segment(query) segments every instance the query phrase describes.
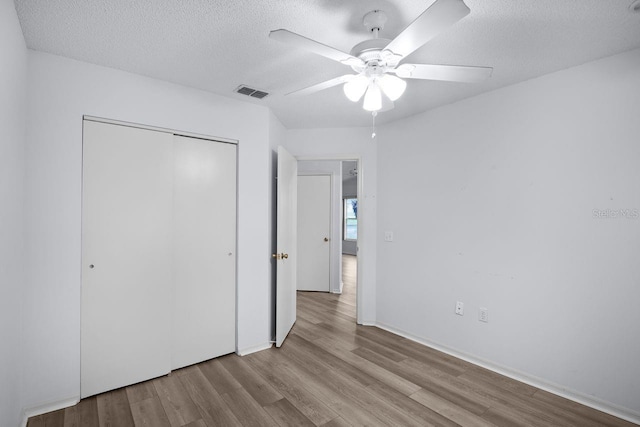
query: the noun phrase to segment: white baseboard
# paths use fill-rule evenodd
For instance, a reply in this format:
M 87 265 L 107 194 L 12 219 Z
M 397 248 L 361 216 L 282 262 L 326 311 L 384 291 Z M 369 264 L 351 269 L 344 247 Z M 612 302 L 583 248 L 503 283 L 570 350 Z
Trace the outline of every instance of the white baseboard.
M 27 408 L 23 410 L 23 419 L 20 427 L 26 427 L 29 418 L 35 416 L 62 409 L 72 406 L 76 405 L 80 400 L 80 396 L 75 396 L 69 398 L 48 403 L 40 405 L 35 407 Z
M 634 411 L 577 391 L 562 386 L 548 381 L 492 362 L 457 350 L 395 328 L 380 322 L 376 322 L 371 326 L 376 326 L 387 331 L 434 349 L 505 376 L 562 397 L 625 420 L 636 424 L 640 424 L 640 414 Z
M 236 353 L 240 356 L 245 356 L 250 354 L 253 353 L 271 348 L 273 345 L 272 341 L 268 343 L 266 343 L 259 345 L 243 349 L 239 349 Z

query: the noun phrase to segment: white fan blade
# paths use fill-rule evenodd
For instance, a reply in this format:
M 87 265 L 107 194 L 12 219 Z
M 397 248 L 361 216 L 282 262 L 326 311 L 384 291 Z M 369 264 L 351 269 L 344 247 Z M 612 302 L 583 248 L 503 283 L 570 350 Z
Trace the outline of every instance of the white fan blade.
M 319 55 L 350 66 L 352 65 L 365 67 L 364 61 L 349 54 L 336 49 L 300 35 L 283 29 L 270 31 L 269 37 L 278 41 L 302 48 Z
M 344 76 L 337 77 L 308 87 L 295 91 L 286 94 L 286 96 L 302 96 L 307 95 L 345 83 L 355 77 L 357 75 L 342 75 Z
M 436 0 L 433 4 L 386 46 L 384 50 L 388 50 L 397 55 L 406 57 L 443 31 L 457 22 L 469 14 L 470 10 L 462 0 Z
M 491 76 L 493 68 L 489 67 L 461 66 L 442 65 L 420 64 L 401 64 L 397 69 L 390 71 L 403 78 L 435 80 L 461 82 L 477 82 L 485 80 Z

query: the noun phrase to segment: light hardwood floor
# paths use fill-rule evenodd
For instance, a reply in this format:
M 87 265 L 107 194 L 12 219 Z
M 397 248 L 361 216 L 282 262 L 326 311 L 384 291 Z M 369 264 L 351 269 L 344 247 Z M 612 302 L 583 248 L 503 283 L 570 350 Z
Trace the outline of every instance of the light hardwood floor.
M 283 346 L 241 357 L 229 355 L 176 371 L 170 375 L 89 398 L 72 407 L 31 418 L 27 427 L 185 426 L 194 427 L 219 426 L 346 426 L 355 425 L 392 426 L 628 426 L 632 424 L 491 372 L 374 327 L 355 326 L 355 257 L 344 256 L 344 291 L 342 295 L 311 292 L 298 292 L 298 320 Z

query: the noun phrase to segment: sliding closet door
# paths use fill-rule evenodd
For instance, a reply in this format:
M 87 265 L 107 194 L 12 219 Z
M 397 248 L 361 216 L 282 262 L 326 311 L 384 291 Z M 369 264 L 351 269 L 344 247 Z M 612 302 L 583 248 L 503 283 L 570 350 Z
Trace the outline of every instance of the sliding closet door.
M 174 181 L 174 276 L 172 350 L 172 370 L 235 351 L 236 333 L 236 145 L 180 136 L 175 136 L 174 155 L 175 160 Z
M 108 390 L 156 377 L 170 372 L 170 316 L 168 311 L 172 286 L 173 156 L 173 135 L 165 133 L 84 120 L 83 151 L 82 295 L 81 350 L 81 397 L 86 397 Z

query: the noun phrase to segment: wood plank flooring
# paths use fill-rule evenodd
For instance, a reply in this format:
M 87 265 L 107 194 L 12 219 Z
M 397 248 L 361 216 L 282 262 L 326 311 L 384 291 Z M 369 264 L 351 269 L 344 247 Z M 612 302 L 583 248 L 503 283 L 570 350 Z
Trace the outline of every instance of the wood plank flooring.
M 176 371 L 170 375 L 85 399 L 76 406 L 30 418 L 27 427 L 107 427 L 150 426 L 154 427 L 261 426 L 495 426 L 629 426 L 633 424 L 491 372 L 374 327 L 355 326 L 355 257 L 344 256 L 344 293 L 340 295 L 310 292 L 298 292 L 298 320 L 283 346 L 241 357 L 229 355 Z

